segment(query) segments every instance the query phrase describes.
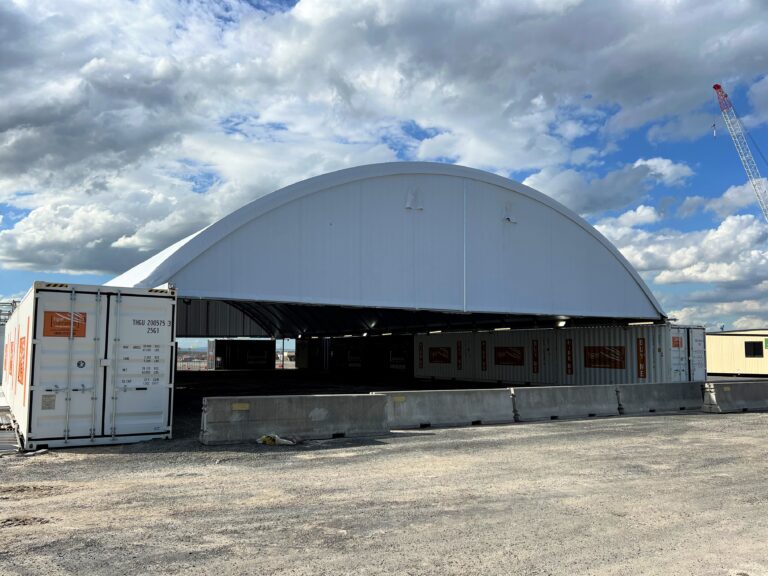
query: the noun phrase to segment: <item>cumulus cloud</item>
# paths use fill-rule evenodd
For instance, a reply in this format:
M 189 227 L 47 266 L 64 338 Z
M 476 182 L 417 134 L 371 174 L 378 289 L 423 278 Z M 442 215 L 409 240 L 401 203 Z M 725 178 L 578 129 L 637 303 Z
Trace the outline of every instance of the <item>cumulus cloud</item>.
M 547 168 L 526 178 L 524 183 L 554 198 L 580 214 L 591 214 L 623 208 L 645 197 L 650 189 L 656 184 L 660 183 L 678 186 L 683 184 L 687 178 L 693 175 L 692 169 L 683 163 L 676 163 L 664 158 L 655 158 L 648 160 L 641 159 L 632 164 L 610 172 L 601 177 L 593 173 L 571 169 Z
M 729 187 L 721 196 L 713 198 L 706 198 L 699 196 L 692 196 L 686 197 L 677 212 L 680 217 L 688 217 L 702 210 L 710 212 L 714 214 L 721 219 L 738 212 L 746 208 L 750 208 L 757 203 L 755 193 L 751 183 L 748 182 L 744 184 Z M 764 184 L 768 185 L 768 181 L 763 179 Z
M 639 159 L 635 162 L 634 167 L 647 167 L 652 175 L 666 186 L 680 186 L 684 184 L 687 179 L 693 176 L 694 172 L 690 167 L 683 163 L 677 163 L 665 158 L 656 157 L 649 159 Z
M 710 331 L 719 331 L 721 328 L 725 330 L 763 328 L 768 324 L 768 306 L 759 301 L 752 300 L 741 301 L 702 306 L 698 305 L 688 306 L 669 312 L 670 317 L 676 318 L 679 324 L 703 325 Z
M 680 186 L 692 175 L 690 166 L 664 158 L 644 158 L 627 165 L 601 165 L 628 131 L 642 126 L 653 140 L 674 140 L 696 137 L 693 119 L 710 100 L 711 77 L 726 68 L 735 87 L 764 72 L 764 63 L 748 56 L 768 49 L 768 22 L 759 3 L 687 0 L 669 3 L 562 0 L 412 3 L 405 0 L 329 1 L 303 0 L 290 10 L 275 2 L 167 2 L 160 0 L 122 2 L 38 0 L 0 3 L 0 82 L 0 202 L 22 215 L 0 229 L 0 266 L 50 270 L 118 272 L 258 196 L 294 181 L 346 166 L 399 159 L 448 160 L 501 173 L 534 173 L 526 182 L 585 214 L 625 208 L 644 200 L 651 185 Z M 766 112 L 761 83 L 749 95 L 757 116 Z M 630 216 L 613 226 L 632 229 Z
M 763 278 L 768 274 L 768 251 L 762 248 L 768 238 L 768 226 L 751 215 L 727 216 L 716 229 L 685 232 L 674 230 L 663 230 L 653 233 L 637 228 L 632 217 L 600 220 L 595 226 L 614 243 L 639 271 L 648 273 L 656 284 L 670 284 L 690 282 L 712 283 L 717 282 L 725 283 L 748 282 Z

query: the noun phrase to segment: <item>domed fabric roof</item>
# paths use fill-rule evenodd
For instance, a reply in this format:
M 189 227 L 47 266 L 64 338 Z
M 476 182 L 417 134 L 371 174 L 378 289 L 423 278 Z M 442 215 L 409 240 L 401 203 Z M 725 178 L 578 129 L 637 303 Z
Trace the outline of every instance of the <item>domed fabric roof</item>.
M 107 283 L 114 286 L 155 287 L 173 282 L 180 297 L 235 301 L 491 314 L 661 320 L 666 315 L 640 276 L 611 243 L 582 218 L 550 198 L 526 186 L 484 171 L 442 163 L 399 162 L 361 166 L 311 178 L 261 197 L 206 228 L 172 246 Z

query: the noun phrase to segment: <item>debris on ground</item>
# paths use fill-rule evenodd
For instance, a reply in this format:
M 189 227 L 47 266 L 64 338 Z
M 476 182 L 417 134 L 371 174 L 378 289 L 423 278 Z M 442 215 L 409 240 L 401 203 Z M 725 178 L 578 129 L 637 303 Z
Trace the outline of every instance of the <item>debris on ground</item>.
M 269 435 L 264 435 L 257 439 L 257 443 L 267 445 L 296 445 L 301 441 L 297 438 L 293 437 L 282 437 L 276 434 L 267 434 Z

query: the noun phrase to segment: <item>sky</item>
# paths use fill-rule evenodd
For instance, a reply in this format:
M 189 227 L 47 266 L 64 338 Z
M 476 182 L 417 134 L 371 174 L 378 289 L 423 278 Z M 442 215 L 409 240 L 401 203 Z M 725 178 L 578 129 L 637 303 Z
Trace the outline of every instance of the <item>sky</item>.
M 36 279 L 84 283 L 103 283 L 176 241 L 264 194 L 309 177 L 355 165 L 400 160 L 423 160 L 456 163 L 493 172 L 531 186 L 581 214 L 619 248 L 646 281 L 667 313 L 681 322 L 728 329 L 768 327 L 768 228 L 722 119 L 711 85 L 723 84 L 747 130 L 762 174 L 768 167 L 757 150 L 768 147 L 768 2 L 761 0 L 497 0 L 462 1 L 360 0 L 243 1 L 231 0 L 5 0 L 0 7 L 0 301 L 20 297 Z

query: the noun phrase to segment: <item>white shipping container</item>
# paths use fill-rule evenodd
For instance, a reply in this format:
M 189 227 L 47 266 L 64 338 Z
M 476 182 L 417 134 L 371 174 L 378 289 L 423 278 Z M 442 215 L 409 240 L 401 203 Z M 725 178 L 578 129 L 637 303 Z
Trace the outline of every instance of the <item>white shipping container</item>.
M 0 341 L 5 342 L 4 338 L 5 330 L 5 324 L 0 324 Z M 0 350 L 0 366 L 4 366 L 4 361 L 5 345 Z M 0 385 L 2 382 L 3 376 L 3 372 L 4 371 L 0 370 Z
M 414 362 L 414 374 L 416 378 L 428 378 L 466 380 L 477 380 L 474 363 L 474 345 L 475 335 L 471 333 L 437 333 L 435 334 L 416 335 L 415 339 Z
M 2 386 L 25 449 L 133 442 L 155 438 L 171 438 L 174 369 L 176 296 L 174 290 L 121 288 L 36 282 L 13 312 L 6 326 Z
M 554 385 L 576 385 L 704 381 L 706 376 L 706 362 L 703 327 L 656 325 L 593 327 L 561 329 L 516 330 L 468 333 L 423 334 L 415 336 L 415 377 L 477 381 L 511 384 Z M 459 355 L 459 342 L 463 351 Z

